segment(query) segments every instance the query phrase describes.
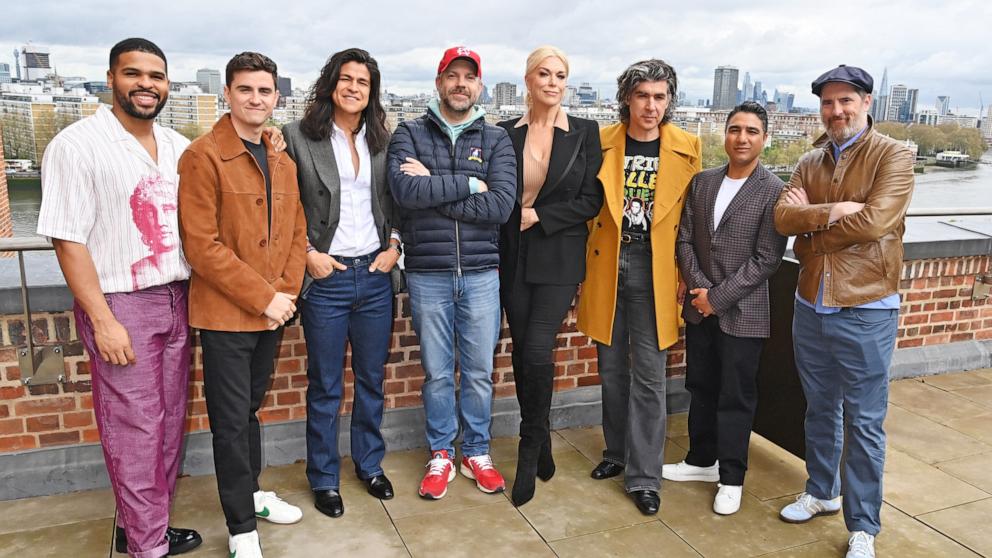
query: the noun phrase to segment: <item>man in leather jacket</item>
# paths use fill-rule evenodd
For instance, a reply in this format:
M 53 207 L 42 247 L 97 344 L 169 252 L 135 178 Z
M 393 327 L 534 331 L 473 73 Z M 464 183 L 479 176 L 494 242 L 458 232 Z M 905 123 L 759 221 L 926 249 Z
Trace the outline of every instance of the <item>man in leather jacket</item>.
M 868 115 L 873 83 L 871 76 L 859 68 L 842 65 L 821 75 L 812 85 L 812 92 L 820 98 L 820 112 L 826 132 L 803 157 L 775 207 L 775 226 L 782 235 L 796 235 L 794 251 L 802 265 L 796 297 L 793 331 L 796 362 L 806 399 L 806 461 L 808 477 L 805 491 L 779 514 L 787 522 L 802 523 L 818 515 L 837 513 L 842 506 L 850 536 L 848 557 L 874 557 L 874 536 L 879 532 L 885 443 L 884 422 L 888 396 L 888 372 L 897 332 L 899 304 L 898 285 L 902 267 L 904 220 L 913 189 L 913 158 L 907 147 L 875 131 Z

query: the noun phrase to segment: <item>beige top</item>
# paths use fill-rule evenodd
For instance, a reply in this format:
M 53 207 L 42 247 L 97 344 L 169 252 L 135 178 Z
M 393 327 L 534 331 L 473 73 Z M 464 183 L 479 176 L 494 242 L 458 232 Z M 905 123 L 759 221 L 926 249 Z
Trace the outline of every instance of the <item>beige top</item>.
M 553 141 L 553 128 L 558 128 L 565 132 L 569 132 L 569 127 L 566 113 L 559 108 L 552 128 L 540 128 L 532 126 L 528 126 L 523 152 L 523 190 L 521 200 L 521 207 L 532 207 L 546 179 L 551 153 Z M 530 124 L 530 112 L 528 111 L 518 122 L 514 127 L 519 127 Z

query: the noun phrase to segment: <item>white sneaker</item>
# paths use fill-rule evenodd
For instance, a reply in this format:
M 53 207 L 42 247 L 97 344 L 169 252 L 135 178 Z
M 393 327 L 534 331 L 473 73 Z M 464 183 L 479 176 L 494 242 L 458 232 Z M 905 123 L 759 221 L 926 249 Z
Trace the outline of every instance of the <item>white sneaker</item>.
M 830 515 L 838 513 L 841 508 L 841 497 L 828 500 L 823 500 L 816 498 L 806 492 L 802 492 L 797 498 L 796 502 L 788 505 L 783 508 L 780 513 L 780 518 L 789 523 L 804 523 L 820 515 Z
M 674 464 L 669 464 L 663 465 L 662 476 L 664 479 L 678 482 L 685 481 L 719 482 L 719 461 L 708 467 L 702 467 L 690 465 L 684 461 Z
M 286 502 L 281 499 L 273 492 L 258 491 L 253 493 L 256 517 L 261 518 L 273 523 L 280 524 L 291 524 L 300 521 L 303 515 L 301 509 Z
M 740 509 L 742 494 L 742 486 L 737 486 L 718 484 L 719 488 L 713 503 L 713 509 L 715 513 L 722 515 L 730 515 L 735 513 Z
M 263 558 L 262 555 L 257 531 L 250 532 L 237 535 L 229 536 L 229 558 Z
M 851 533 L 849 540 L 849 549 L 845 558 L 875 558 L 874 541 L 875 537 L 863 531 L 856 531 Z

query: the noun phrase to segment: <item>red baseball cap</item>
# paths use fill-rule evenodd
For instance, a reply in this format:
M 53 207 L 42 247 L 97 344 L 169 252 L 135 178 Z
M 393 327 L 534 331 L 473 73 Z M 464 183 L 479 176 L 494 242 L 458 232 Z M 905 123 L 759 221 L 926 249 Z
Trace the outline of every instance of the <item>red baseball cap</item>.
M 474 63 L 476 67 L 476 76 L 481 79 L 481 60 L 479 54 L 464 46 L 457 46 L 446 49 L 438 67 L 438 75 L 444 72 L 453 61 L 457 59 L 465 59 Z

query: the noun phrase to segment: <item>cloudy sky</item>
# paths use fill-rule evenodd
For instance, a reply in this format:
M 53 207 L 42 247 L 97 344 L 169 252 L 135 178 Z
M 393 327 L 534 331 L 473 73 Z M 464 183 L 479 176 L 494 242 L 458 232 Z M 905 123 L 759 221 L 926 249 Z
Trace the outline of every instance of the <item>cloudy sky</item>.
M 775 88 L 796 93 L 798 106 L 816 106 L 808 84 L 821 72 L 840 63 L 865 67 L 880 83 L 883 69 L 888 67 L 889 81 L 920 89 L 920 105 L 932 106 L 937 95 L 951 95 L 951 107 L 962 113 L 976 113 L 981 92 L 987 106 L 992 104 L 992 3 L 985 0 L 876 0 L 817 2 L 806 0 L 698 0 L 678 3 L 622 0 L 562 2 L 520 0 L 474 3 L 403 1 L 332 1 L 176 0 L 172 2 L 128 3 L 99 0 L 33 0 L 6 3 L 0 18 L 0 62 L 13 63 L 13 50 L 28 41 L 51 48 L 52 59 L 60 74 L 103 79 L 109 47 L 122 38 L 141 35 L 158 43 L 169 57 L 171 79 L 193 81 L 197 67 L 223 68 L 232 54 L 245 50 L 261 51 L 276 60 L 281 74 L 294 78 L 294 87 L 310 83 L 330 53 L 353 45 L 367 49 L 379 60 L 387 89 L 401 94 L 431 89 L 440 53 L 448 46 L 465 43 L 482 54 L 484 82 L 511 81 L 521 83 L 527 53 L 539 44 L 555 44 L 569 55 L 572 69 L 570 83 L 590 82 L 605 94 L 613 95 L 616 75 L 630 62 L 649 57 L 662 57 L 676 67 L 682 88 L 690 99 L 711 98 L 714 67 L 732 64 L 761 82 L 770 96 Z

